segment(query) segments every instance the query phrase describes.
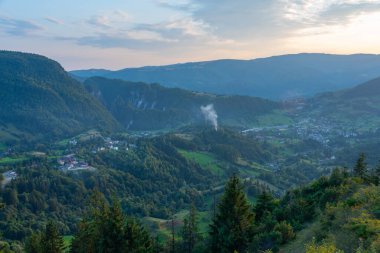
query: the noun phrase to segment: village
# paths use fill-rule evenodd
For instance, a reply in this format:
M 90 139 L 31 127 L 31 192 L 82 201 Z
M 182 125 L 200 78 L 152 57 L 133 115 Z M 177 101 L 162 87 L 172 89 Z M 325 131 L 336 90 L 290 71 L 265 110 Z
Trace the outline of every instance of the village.
M 75 147 L 81 145 L 81 139 L 73 138 L 68 141 L 69 150 L 73 152 L 62 156 L 57 159 L 58 167 L 59 170 L 65 172 L 86 170 L 89 171 L 95 171 L 96 169 L 88 164 L 87 162 L 82 159 L 78 158 L 75 152 Z M 97 137 L 92 138 L 97 140 L 90 149 L 92 154 L 96 154 L 100 152 L 111 152 L 128 151 L 137 147 L 136 145 L 125 141 L 117 140 L 113 139 L 110 137 L 95 136 Z

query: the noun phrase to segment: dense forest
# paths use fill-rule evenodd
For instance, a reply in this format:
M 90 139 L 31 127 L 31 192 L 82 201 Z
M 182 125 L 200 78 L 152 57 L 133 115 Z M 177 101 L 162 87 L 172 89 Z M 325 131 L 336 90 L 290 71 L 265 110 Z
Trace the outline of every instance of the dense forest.
M 63 68 L 56 62 L 40 55 L 28 54 L 16 52 L 0 51 L 0 83 L 1 87 L 0 96 L 0 140 L 10 143 L 31 141 L 37 139 L 44 139 L 49 140 L 59 137 L 76 134 L 94 127 L 108 131 L 117 130 L 118 124 L 102 105 L 88 93 L 85 90 L 78 82 L 71 78 Z
M 322 177 L 303 187 L 288 191 L 282 198 L 275 198 L 270 192 L 263 190 L 253 204 L 248 200 L 242 179 L 233 174 L 226 184 L 223 193 L 216 199 L 215 208 L 210 211 L 212 215 L 207 234 L 200 233 L 198 211 L 194 203 L 189 206 L 189 212 L 183 219 L 180 226 L 173 227 L 171 240 L 162 242 L 137 219 L 125 214 L 119 200 L 115 198 L 108 199 L 96 190 L 92 192 L 80 220 L 77 225 L 77 230 L 70 246 L 65 245 L 63 239 L 59 234 L 61 225 L 51 220 L 38 232 L 34 231 L 24 242 L 26 252 L 175 252 L 280 252 L 346 252 L 364 252 L 375 253 L 380 251 L 380 197 L 379 193 L 380 168 L 369 169 L 366 164 L 364 155 L 360 155 L 352 170 L 336 169 L 327 177 Z M 12 252 L 9 245 L 3 243 L 3 252 Z
M 120 123 L 129 130 L 153 130 L 172 129 L 191 124 L 204 124 L 204 116 L 201 111 L 201 106 L 212 104 L 217 112 L 218 119 L 220 123 L 225 125 L 245 127 L 255 124 L 260 124 L 260 116 L 270 114 L 275 114 L 275 110 L 280 110 L 280 104 L 275 102 L 260 98 L 244 96 L 226 96 L 201 93 L 175 88 L 166 88 L 157 84 L 136 83 L 97 77 L 87 79 L 84 83 L 85 86 L 90 93 L 102 102 L 105 106 Z

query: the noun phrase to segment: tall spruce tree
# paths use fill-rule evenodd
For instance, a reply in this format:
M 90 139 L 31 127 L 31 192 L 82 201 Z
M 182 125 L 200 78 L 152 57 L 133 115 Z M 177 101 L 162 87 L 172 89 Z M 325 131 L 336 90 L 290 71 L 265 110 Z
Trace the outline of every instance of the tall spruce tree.
M 65 248 L 64 246 L 64 242 L 63 238 L 59 234 L 59 232 L 55 224 L 51 221 L 50 220 L 46 226 L 45 232 L 42 234 L 41 241 L 41 249 L 42 249 L 41 253 L 59 253 L 64 252 Z
M 269 212 L 269 213 L 273 211 L 276 206 L 275 200 L 272 195 L 268 192 L 267 191 L 263 191 L 258 197 L 257 202 L 254 208 L 255 212 L 255 219 L 257 222 L 261 221 L 261 220 L 265 214 Z
M 366 178 L 365 177 L 367 173 L 367 165 L 365 161 L 365 154 L 363 153 L 361 153 L 355 165 L 354 170 L 354 175 L 362 178 Z
M 183 242 L 182 243 L 183 248 L 183 252 L 189 253 L 193 253 L 195 247 L 200 238 L 200 236 L 198 228 L 198 220 L 197 211 L 195 206 L 193 202 L 192 204 L 189 213 L 184 219 L 181 233 Z
M 218 253 L 245 252 L 249 243 L 250 235 L 253 225 L 254 215 L 251 207 L 243 190 L 243 186 L 239 178 L 234 174 L 229 180 L 226 186 L 225 191 L 218 206 L 217 214 L 210 228 L 211 252 Z
M 91 252 L 96 253 L 149 253 L 153 252 L 153 241 L 148 231 L 134 220 L 127 217 L 122 211 L 120 204 L 117 200 L 114 200 L 112 205 L 110 206 L 106 204 L 103 197 L 99 193 L 95 193 L 91 202 L 92 205 L 85 217 L 79 225 L 79 230 L 75 236 L 72 243 L 71 248 L 71 253 L 87 253 Z

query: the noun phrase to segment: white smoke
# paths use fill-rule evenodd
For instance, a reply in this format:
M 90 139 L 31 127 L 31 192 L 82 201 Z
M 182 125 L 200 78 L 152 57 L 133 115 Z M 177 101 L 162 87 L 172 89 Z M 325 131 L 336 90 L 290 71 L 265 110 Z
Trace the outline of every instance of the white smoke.
M 208 104 L 210 105 L 202 106 L 200 108 L 202 113 L 206 121 L 208 121 L 213 125 L 215 130 L 217 131 L 218 129 L 218 124 L 217 120 L 218 116 L 214 108 L 214 105 L 212 104 Z

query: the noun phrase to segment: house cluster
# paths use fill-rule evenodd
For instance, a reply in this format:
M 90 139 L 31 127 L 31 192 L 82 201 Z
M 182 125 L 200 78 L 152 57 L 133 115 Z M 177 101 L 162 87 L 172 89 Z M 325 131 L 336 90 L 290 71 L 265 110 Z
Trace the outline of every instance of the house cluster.
M 73 146 L 76 146 L 78 142 L 77 141 L 76 139 L 71 139 L 73 140 L 69 140 L 69 144 Z
M 77 159 L 75 155 L 76 154 L 69 154 L 58 159 L 59 169 L 62 171 L 69 171 L 88 170 L 94 170 L 96 169 L 88 165 L 85 161 Z
M 354 130 L 347 129 L 347 127 L 333 123 L 323 119 L 315 120 L 308 119 L 300 122 L 294 125 L 296 132 L 301 138 L 314 140 L 326 145 L 330 142 L 331 137 L 335 137 L 340 136 L 346 138 L 353 138 L 358 137 L 358 133 Z
M 0 182 L 3 188 L 7 184 L 13 180 L 17 178 L 17 173 L 15 171 L 11 170 L 10 170 L 8 171 L 7 171 L 3 173 L 2 174 L 3 176 L 3 180 L 4 181 Z
M 127 150 L 133 149 L 137 147 L 135 144 L 131 144 L 124 141 L 114 140 L 113 140 L 109 137 L 107 137 L 103 139 L 104 141 L 104 145 L 94 148 L 92 151 L 94 154 L 98 152 L 105 151 L 119 151 L 124 150 L 129 151 Z

